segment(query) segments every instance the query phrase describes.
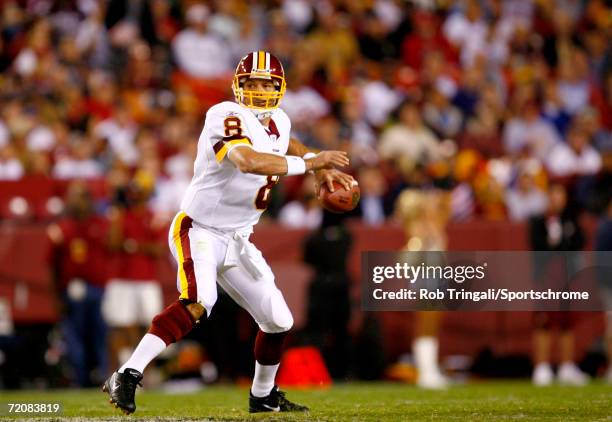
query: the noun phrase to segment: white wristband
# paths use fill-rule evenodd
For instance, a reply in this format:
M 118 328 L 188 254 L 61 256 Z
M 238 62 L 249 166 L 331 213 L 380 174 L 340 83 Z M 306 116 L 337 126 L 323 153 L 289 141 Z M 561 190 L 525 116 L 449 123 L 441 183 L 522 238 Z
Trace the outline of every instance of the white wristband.
M 306 173 L 306 165 L 305 160 L 301 158 L 296 156 L 285 156 L 287 163 L 287 176 L 298 175 Z
M 302 158 L 305 160 L 315 157 L 316 157 L 317 154 L 312 152 L 306 152 L 308 153 L 304 154 Z M 312 174 L 315 172 L 312 170 L 311 170 L 308 172 Z

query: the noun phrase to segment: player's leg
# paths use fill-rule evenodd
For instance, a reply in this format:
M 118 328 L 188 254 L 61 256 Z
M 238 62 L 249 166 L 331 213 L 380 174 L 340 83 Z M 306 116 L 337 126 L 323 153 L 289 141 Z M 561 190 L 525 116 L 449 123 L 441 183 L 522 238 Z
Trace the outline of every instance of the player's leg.
M 116 367 L 126 358 L 120 358 L 124 350 L 128 349 L 129 344 L 127 339 L 126 328 L 134 324 L 137 319 L 137 308 L 133 306 L 134 302 L 134 294 L 133 285 L 121 279 L 111 279 L 106 287 L 102 301 L 102 313 L 109 329 L 108 334 L 109 363 L 112 368 Z M 131 349 L 127 353 L 133 352 L 133 344 Z
M 92 329 L 92 337 L 91 341 L 97 369 L 96 372 L 97 377 L 93 379 L 98 385 L 98 381 L 106 376 L 108 369 L 107 342 L 107 327 L 101 311 L 101 305 L 104 292 L 102 287 L 89 285 L 88 292 L 90 307 L 89 312 Z
M 111 402 L 126 412 L 131 413 L 135 410 L 134 395 L 136 387 L 141 382 L 143 369 L 170 344 L 176 342 L 189 333 L 196 323 L 206 312 L 210 313 L 217 297 L 216 288 L 217 263 L 223 258 L 215 239 L 203 230 L 192 228 L 190 218 L 181 212 L 172 223 L 170 234 L 170 248 L 178 263 L 177 286 L 180 292 L 179 300 L 170 305 L 153 318 L 149 331 L 142 339 L 132 355 L 124 365 L 106 381 L 104 388 L 111 395 Z
M 552 341 L 551 332 L 552 321 L 550 312 L 534 312 L 534 316 L 535 330 L 533 336 L 533 351 L 534 369 L 532 375 L 532 382 L 538 386 L 546 386 L 552 384 L 554 379 L 554 375 L 551 364 L 551 345 Z
M 448 382 L 440 369 L 438 362 L 438 334 L 442 313 L 438 312 L 417 312 L 415 320 L 415 337 L 412 348 L 418 372 L 417 384 L 419 387 L 431 389 L 442 389 L 448 387 Z
M 253 412 L 274 411 L 303 411 L 308 409 L 304 406 L 295 404 L 288 401 L 275 385 L 275 378 L 280 362 L 285 338 L 293 323 L 293 318 L 281 292 L 275 285 L 273 273 L 259 252 L 254 249 L 255 257 L 252 261 L 260 272 L 257 276 L 248 271 L 245 266 L 232 267 L 219 276 L 218 282 L 231 297 L 242 307 L 247 310 L 259 325 L 259 330 L 256 338 L 254 351 L 255 359 L 255 372 L 249 400 L 249 410 Z
M 573 328 L 575 324 L 576 316 L 575 312 L 559 312 L 559 326 L 560 330 L 559 337 L 559 352 L 560 364 L 557 373 L 557 379 L 560 383 L 565 384 L 579 386 L 585 385 L 589 380 L 589 376 L 578 367 L 575 362 L 574 347 L 575 341 Z
M 89 381 L 89 377 L 87 365 L 86 345 L 85 340 L 87 335 L 86 328 L 87 305 L 81 300 L 75 300 L 70 297 L 70 291 L 64 295 L 66 311 L 62 319 L 61 324 L 62 333 L 67 346 L 67 352 L 70 363 L 74 371 L 77 385 L 81 387 L 86 387 Z

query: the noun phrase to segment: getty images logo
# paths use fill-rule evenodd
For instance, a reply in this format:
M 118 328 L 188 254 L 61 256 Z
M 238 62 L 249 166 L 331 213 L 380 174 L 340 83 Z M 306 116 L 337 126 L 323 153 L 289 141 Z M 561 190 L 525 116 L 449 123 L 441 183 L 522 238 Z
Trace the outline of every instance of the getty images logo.
M 425 262 L 418 265 L 410 265 L 407 263 L 397 263 L 393 266 L 376 266 L 372 268 L 372 281 L 375 283 L 381 283 L 388 279 L 403 279 L 408 281 L 412 284 L 419 280 L 444 280 L 453 281 L 460 284 L 466 281 L 477 279 L 482 280 L 485 276 L 485 269 L 488 267 L 486 262 L 479 265 L 425 265 Z

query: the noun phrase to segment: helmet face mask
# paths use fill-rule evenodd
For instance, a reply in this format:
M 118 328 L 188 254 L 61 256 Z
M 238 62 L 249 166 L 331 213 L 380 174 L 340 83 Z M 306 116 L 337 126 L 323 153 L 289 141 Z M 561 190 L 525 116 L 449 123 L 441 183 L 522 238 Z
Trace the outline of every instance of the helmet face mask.
M 278 107 L 285 92 L 286 86 L 282 65 L 278 59 L 270 53 L 263 51 L 257 51 L 249 54 L 241 59 L 238 65 L 233 79 L 232 88 L 236 101 L 240 104 L 253 110 L 270 111 Z M 249 79 L 265 79 L 273 81 L 275 89 L 272 91 L 256 90 L 244 90 L 245 82 Z

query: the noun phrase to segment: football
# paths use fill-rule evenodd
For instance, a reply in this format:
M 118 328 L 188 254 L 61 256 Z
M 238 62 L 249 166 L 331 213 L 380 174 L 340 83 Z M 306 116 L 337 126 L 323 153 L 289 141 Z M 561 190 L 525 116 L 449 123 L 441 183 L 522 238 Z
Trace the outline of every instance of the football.
M 360 188 L 355 180 L 351 189 L 347 191 L 339 182 L 333 182 L 335 191 L 331 192 L 325 183 L 320 187 L 319 198 L 321 203 L 324 208 L 331 212 L 338 213 L 344 213 L 353 210 L 358 204 L 360 197 Z

